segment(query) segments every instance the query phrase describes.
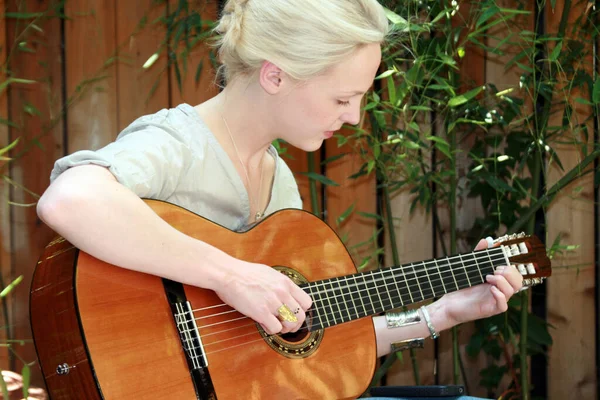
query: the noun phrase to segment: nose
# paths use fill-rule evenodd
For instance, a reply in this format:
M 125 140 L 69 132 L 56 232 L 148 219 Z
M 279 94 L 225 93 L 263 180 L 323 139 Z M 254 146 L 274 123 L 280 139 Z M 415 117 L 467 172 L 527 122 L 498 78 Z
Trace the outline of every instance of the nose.
M 360 118 L 361 102 L 357 102 L 357 104 L 353 105 L 351 109 L 347 112 L 343 114 L 341 120 L 350 125 L 356 125 L 360 122 Z

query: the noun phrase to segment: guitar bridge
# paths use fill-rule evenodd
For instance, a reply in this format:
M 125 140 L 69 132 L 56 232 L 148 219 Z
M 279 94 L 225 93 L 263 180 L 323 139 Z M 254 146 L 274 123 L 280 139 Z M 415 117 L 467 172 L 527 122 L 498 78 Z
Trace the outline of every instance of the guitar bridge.
M 183 303 L 179 302 L 175 304 L 176 312 L 174 315 L 177 327 L 183 347 L 190 362 L 193 369 L 196 370 L 207 367 L 208 363 L 202 342 L 190 302 Z

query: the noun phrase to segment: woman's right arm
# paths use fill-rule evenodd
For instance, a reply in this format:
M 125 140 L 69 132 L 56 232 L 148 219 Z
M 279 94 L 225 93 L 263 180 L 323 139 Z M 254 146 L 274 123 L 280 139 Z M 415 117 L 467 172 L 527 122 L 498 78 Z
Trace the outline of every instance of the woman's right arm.
M 166 278 L 186 284 L 213 290 L 229 305 L 258 322 L 270 333 L 282 332 L 282 326 L 274 312 L 283 302 L 293 307 L 296 303 L 305 310 L 311 306 L 310 297 L 283 275 L 269 267 L 239 260 L 208 244 L 185 235 L 172 227 L 158 216 L 133 192 L 119 183 L 110 171 L 103 167 L 94 165 L 83 165 L 68 169 L 56 178 L 40 199 L 37 208 L 38 216 L 51 228 L 75 246 L 99 259 L 117 266 Z M 286 323 L 283 332 L 298 329 L 299 323 L 292 326 Z

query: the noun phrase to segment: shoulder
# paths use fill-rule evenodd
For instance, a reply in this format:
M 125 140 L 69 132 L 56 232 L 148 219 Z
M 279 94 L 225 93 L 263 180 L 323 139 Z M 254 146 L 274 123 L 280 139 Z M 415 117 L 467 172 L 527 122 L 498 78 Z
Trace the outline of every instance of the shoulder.
M 188 147 L 202 147 L 206 143 L 209 131 L 192 106 L 183 103 L 173 108 L 164 108 L 155 113 L 145 115 L 140 117 L 135 120 L 119 133 L 116 139 L 118 141 L 123 139 L 133 134 L 139 135 L 140 134 L 146 135 L 149 140 L 160 137 L 168 137 L 180 142 Z

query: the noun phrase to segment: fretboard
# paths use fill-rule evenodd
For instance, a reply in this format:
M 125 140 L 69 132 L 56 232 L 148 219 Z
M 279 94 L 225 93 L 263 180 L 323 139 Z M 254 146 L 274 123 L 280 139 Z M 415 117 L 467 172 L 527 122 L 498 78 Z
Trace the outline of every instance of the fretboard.
M 437 297 L 465 288 L 484 283 L 486 275 L 493 274 L 494 269 L 501 265 L 506 265 L 506 259 L 500 246 L 496 248 L 414 263 L 307 283 L 301 286 L 313 299 L 311 310 L 311 320 L 307 321 L 309 330 L 320 329 L 361 318 Z

